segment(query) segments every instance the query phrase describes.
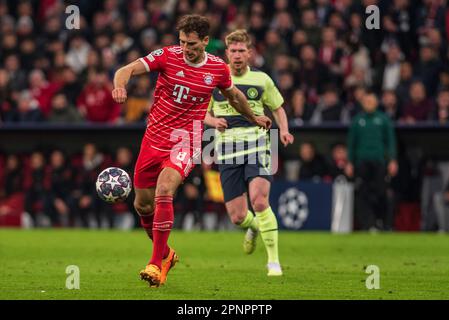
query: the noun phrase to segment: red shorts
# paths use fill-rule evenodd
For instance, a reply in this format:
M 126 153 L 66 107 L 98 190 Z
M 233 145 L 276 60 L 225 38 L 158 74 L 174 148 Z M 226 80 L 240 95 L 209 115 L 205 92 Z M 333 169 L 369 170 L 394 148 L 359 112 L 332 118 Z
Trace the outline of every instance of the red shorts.
M 144 137 L 142 140 L 140 151 L 136 164 L 134 174 L 134 187 L 140 189 L 156 187 L 158 176 L 162 170 L 167 167 L 173 168 L 179 172 L 183 181 L 190 173 L 194 166 L 193 160 L 192 160 L 190 148 L 168 151 L 163 151 L 156 147 L 151 145 L 148 139 Z

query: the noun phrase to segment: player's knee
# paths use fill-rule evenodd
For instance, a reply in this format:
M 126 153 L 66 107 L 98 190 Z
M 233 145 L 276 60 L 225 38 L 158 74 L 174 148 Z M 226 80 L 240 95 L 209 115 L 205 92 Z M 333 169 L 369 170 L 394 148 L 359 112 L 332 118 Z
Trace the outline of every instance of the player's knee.
M 134 203 L 134 207 L 136 211 L 140 216 L 151 215 L 153 212 L 153 207 L 149 204 L 143 204 L 140 202 L 139 201 L 135 201 Z
M 255 212 L 259 212 L 263 211 L 268 208 L 269 204 L 268 201 L 268 197 L 266 197 L 262 195 L 258 196 L 257 196 L 252 199 L 251 200 L 251 204 Z
M 156 194 L 156 196 L 172 196 L 174 195 L 174 191 L 173 191 L 171 186 L 170 183 L 169 183 L 162 182 L 157 185 Z

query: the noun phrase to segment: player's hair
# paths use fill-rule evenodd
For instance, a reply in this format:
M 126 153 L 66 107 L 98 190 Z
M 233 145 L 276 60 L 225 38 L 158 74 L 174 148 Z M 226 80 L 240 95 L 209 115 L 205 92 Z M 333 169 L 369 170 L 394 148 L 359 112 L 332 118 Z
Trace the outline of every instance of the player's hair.
M 196 32 L 199 38 L 202 39 L 209 35 L 210 25 L 209 21 L 206 17 L 195 14 L 190 15 L 186 15 L 182 17 L 178 22 L 176 28 L 177 32 L 182 31 L 186 34 L 193 33 L 191 32 Z
M 239 43 L 241 42 L 246 44 L 248 48 L 251 48 L 252 43 L 249 35 L 245 29 L 237 29 L 231 33 L 226 36 L 225 40 L 226 46 L 228 46 L 233 43 Z

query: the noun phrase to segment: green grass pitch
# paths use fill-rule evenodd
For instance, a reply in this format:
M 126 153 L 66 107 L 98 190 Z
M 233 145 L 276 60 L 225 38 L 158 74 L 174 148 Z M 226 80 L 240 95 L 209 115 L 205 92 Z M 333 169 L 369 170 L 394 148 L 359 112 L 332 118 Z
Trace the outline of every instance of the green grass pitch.
M 285 275 L 278 278 L 267 278 L 265 269 L 266 255 L 261 239 L 253 255 L 247 256 L 242 251 L 243 232 L 172 232 L 170 242 L 179 254 L 181 261 L 170 273 L 166 285 L 157 289 L 149 288 L 146 283 L 139 280 L 138 273 L 146 264 L 151 254 L 151 245 L 143 231 L 123 232 L 115 231 L 63 230 L 26 230 L 0 229 L 0 299 L 213 299 L 286 299 L 290 300 L 311 299 L 449 299 L 449 236 L 439 234 L 373 234 L 356 233 L 347 235 L 307 232 L 280 232 L 280 255 Z M 368 290 L 364 284 L 368 275 L 364 268 L 369 265 L 377 265 L 380 270 L 380 289 Z M 80 290 L 70 290 L 66 288 L 66 268 L 70 265 L 78 265 L 80 272 Z

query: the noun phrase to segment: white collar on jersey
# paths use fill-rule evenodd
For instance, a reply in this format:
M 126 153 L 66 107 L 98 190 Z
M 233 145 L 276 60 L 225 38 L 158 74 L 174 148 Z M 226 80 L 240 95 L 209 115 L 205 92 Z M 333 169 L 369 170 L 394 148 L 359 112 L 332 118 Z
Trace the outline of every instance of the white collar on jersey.
M 188 64 L 190 66 L 195 67 L 197 68 L 202 66 L 206 64 L 208 59 L 208 54 L 207 52 L 203 52 L 205 53 L 205 59 L 203 61 L 196 64 L 194 64 L 190 62 L 186 59 L 184 55 L 183 54 L 183 58 L 186 64 Z

